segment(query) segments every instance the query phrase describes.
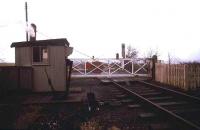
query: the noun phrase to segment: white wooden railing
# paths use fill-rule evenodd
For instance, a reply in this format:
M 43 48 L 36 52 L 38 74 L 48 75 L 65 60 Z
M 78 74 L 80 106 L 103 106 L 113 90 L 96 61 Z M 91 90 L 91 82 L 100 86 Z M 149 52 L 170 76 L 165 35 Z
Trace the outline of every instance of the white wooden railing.
M 72 77 L 109 77 L 118 76 L 116 77 L 123 76 L 141 76 L 150 77 L 151 75 L 150 68 L 150 64 L 151 60 L 147 59 L 138 59 L 140 58 L 134 59 L 121 59 L 107 58 L 97 59 L 93 59 L 89 58 L 91 59 L 69 59 L 73 61 L 72 72 Z

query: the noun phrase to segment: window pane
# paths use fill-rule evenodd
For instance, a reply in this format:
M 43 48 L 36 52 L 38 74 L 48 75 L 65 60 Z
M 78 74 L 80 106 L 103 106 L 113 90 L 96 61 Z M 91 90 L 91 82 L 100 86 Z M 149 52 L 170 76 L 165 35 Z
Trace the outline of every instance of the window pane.
M 42 48 L 43 59 L 48 59 L 48 57 L 47 48 Z
M 41 61 L 40 56 L 41 55 L 40 52 L 40 48 L 38 47 L 33 47 L 33 62 L 40 62 Z
M 48 48 L 45 46 L 37 46 L 33 47 L 33 62 L 35 63 L 44 64 L 42 63 L 47 64 L 48 62 Z
M 47 62 L 48 60 L 48 52 L 47 47 L 42 47 L 41 51 L 42 49 L 41 53 L 42 51 L 42 60 L 43 62 Z

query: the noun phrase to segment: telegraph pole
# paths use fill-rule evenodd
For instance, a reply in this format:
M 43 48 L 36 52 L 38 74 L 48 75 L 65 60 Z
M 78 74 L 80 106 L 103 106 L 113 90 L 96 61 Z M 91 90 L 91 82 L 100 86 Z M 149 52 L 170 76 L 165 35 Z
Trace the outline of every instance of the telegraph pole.
M 27 8 L 27 2 L 25 2 L 25 12 L 26 22 L 26 26 L 28 30 L 28 9 L 27 10 L 28 6 Z M 26 32 L 26 40 L 28 43 L 28 31 L 27 29 Z

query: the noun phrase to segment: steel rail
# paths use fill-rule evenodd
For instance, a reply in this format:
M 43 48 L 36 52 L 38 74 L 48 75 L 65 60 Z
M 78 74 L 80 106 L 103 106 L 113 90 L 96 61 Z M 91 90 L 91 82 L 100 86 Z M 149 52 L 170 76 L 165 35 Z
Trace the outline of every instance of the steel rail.
M 137 82 L 143 83 L 147 85 L 154 86 L 152 87 L 158 88 L 162 90 L 163 90 L 174 93 L 175 94 L 179 95 L 184 96 L 193 100 L 194 101 L 195 100 L 199 102 L 200 102 L 200 98 L 190 95 L 186 94 L 187 93 L 180 92 L 170 89 L 166 88 L 153 84 L 143 81 L 139 81 Z
M 140 99 L 153 106 L 158 110 L 163 113 L 166 114 L 170 115 L 170 116 L 179 121 L 182 123 L 186 124 L 185 125 L 193 130 L 200 130 L 200 127 L 193 123 L 189 121 L 174 113 L 162 107 L 155 103 L 154 103 L 140 95 L 135 92 L 132 91 L 121 85 L 117 83 L 111 79 L 110 79 L 112 82 L 113 83 L 120 88 L 135 96 Z

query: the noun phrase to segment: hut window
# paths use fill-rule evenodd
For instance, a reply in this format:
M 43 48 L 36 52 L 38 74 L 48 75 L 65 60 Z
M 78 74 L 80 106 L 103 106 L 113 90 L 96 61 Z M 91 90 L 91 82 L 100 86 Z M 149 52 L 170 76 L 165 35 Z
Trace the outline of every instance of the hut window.
M 45 45 L 45 47 L 41 46 L 36 46 L 38 47 L 33 47 L 33 63 L 42 63 L 47 64 L 48 62 L 48 49 Z

